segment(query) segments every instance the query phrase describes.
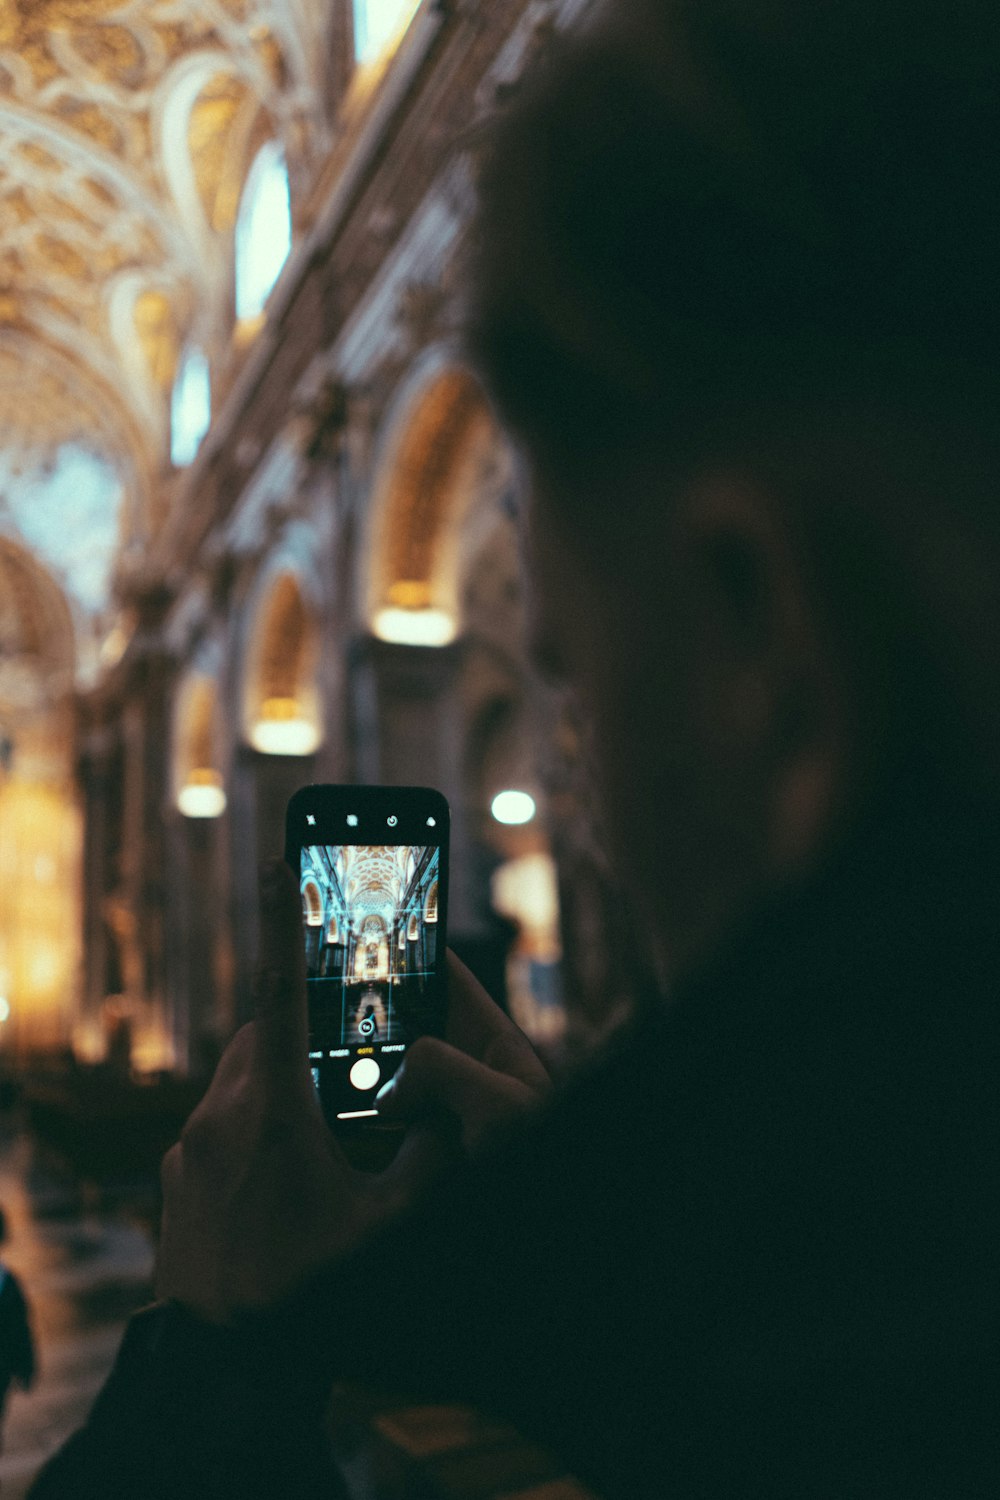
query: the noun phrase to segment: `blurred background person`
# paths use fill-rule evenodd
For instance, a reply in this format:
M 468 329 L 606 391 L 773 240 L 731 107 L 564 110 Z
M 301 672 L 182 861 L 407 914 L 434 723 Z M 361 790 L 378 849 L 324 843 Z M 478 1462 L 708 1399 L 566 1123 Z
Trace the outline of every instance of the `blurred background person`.
M 35 1348 L 30 1325 L 28 1305 L 20 1284 L 13 1272 L 0 1261 L 0 1445 L 2 1445 L 2 1427 L 5 1404 L 11 1384 L 15 1379 L 23 1391 L 28 1391 L 34 1383 L 36 1372 Z M 7 1241 L 7 1230 L 5 1214 L 0 1208 L 0 1248 Z

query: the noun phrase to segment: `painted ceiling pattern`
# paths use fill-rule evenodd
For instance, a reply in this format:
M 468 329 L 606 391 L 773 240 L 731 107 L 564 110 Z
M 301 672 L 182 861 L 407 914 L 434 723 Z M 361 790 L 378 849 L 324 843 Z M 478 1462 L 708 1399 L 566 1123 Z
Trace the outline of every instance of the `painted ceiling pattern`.
M 70 447 L 115 471 L 124 538 L 141 538 L 150 523 L 149 496 L 166 451 L 169 393 L 183 345 L 193 338 L 210 347 L 228 337 L 233 233 L 242 187 L 256 151 L 268 138 L 282 141 L 293 180 L 308 178 L 327 148 L 321 34 L 329 7 L 320 0 L 0 0 L 0 429 L 5 457 L 0 469 L 0 533 L 18 534 L 18 476 L 38 494 L 39 474 L 56 472 Z M 71 504 L 64 522 L 74 528 Z
M 342 886 L 357 931 L 362 919 L 372 916 L 380 917 L 386 931 L 390 928 L 422 851 L 406 846 L 345 846 L 343 850 Z

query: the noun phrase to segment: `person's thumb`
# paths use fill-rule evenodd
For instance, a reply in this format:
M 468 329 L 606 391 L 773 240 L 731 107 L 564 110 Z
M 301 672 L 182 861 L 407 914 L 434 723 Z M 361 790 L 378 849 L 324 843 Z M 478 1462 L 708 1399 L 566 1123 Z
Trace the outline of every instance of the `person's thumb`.
M 496 1072 L 437 1038 L 423 1036 L 410 1049 L 402 1066 L 378 1096 L 379 1115 L 387 1121 L 398 1123 L 430 1122 L 436 1117 L 449 1116 L 459 1121 L 463 1146 L 472 1150 L 487 1133 L 524 1115 L 537 1104 L 537 1093 L 518 1080 Z
M 260 877 L 260 947 L 254 987 L 256 1066 L 262 1079 L 275 1093 L 300 1088 L 308 1076 L 308 1028 L 306 1007 L 304 950 L 299 889 L 293 873 L 282 860 L 272 860 L 262 867 Z

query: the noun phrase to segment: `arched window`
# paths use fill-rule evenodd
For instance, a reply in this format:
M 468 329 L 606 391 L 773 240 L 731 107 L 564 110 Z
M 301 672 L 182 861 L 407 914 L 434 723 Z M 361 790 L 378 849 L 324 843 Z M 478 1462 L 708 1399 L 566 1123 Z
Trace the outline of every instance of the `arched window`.
M 171 460 L 176 467 L 186 466 L 193 461 L 209 428 L 211 420 L 211 381 L 207 359 L 200 349 L 192 347 L 184 355 L 173 388 L 171 407 Z
M 263 146 L 250 169 L 242 195 L 235 233 L 235 309 L 238 320 L 252 320 L 260 316 L 292 249 L 292 226 L 288 170 L 284 152 L 279 142 L 271 141 Z
M 407 931 L 407 937 L 408 941 L 416 941 L 419 935 L 419 922 L 415 913 L 410 916 Z
M 363 64 L 376 59 L 396 35 L 400 34 L 416 7 L 417 0 L 354 0 L 354 34 L 356 59 Z
M 306 925 L 312 927 L 323 926 L 323 902 L 318 884 L 312 880 L 307 880 L 302 889 L 304 914 Z
M 328 926 L 326 937 L 326 943 L 330 946 L 336 945 L 340 943 L 340 936 L 338 924 L 335 914 L 331 919 Z
M 435 880 L 430 887 L 427 893 L 424 916 L 427 923 L 432 924 L 438 922 L 438 882 Z

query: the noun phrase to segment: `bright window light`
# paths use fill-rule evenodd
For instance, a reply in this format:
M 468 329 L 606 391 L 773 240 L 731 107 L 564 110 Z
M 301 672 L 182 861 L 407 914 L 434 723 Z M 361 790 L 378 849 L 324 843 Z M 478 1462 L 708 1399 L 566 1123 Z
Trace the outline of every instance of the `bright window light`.
M 534 798 L 526 792 L 515 790 L 505 790 L 495 796 L 491 807 L 492 815 L 496 821 L 509 825 L 521 825 L 530 822 L 536 814 L 536 804 Z
M 174 385 L 171 410 L 171 460 L 175 466 L 182 467 L 192 463 L 209 428 L 211 420 L 211 382 L 207 359 L 200 349 L 192 348 L 185 354 Z
M 279 142 L 271 141 L 260 150 L 248 175 L 242 196 L 235 234 L 235 309 L 239 320 L 255 319 L 263 313 L 268 298 L 290 254 L 292 246 L 292 226 L 288 170 L 283 150 Z
M 417 0 L 354 0 L 355 56 L 360 63 L 371 62 L 381 54 L 393 39 L 401 33 L 416 8 Z
M 378 638 L 391 643 L 431 647 L 442 647 L 453 641 L 456 634 L 455 620 L 448 612 L 437 609 L 409 609 L 389 607 L 379 611 L 373 623 L 373 631 Z

